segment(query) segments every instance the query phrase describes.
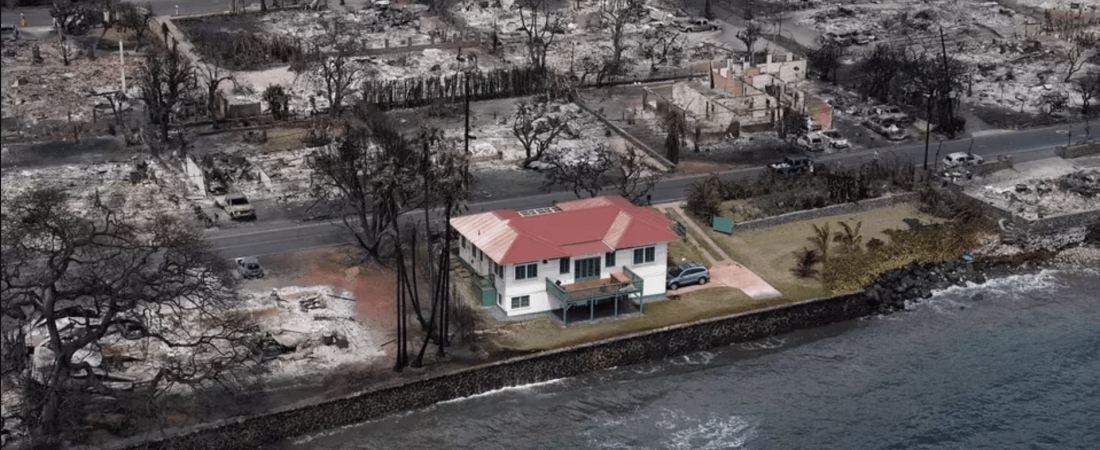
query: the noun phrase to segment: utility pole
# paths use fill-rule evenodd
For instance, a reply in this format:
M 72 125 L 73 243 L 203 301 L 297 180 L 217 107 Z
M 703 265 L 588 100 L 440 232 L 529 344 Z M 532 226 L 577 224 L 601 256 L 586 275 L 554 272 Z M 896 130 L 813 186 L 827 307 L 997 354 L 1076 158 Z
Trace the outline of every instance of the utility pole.
M 930 125 L 932 110 L 932 99 L 936 91 L 927 95 L 927 109 L 926 122 L 925 145 L 923 169 L 926 173 L 928 170 L 928 157 L 930 134 Z
M 124 54 L 124 49 L 122 40 L 120 38 L 119 43 L 120 62 L 121 82 L 122 94 L 125 98 L 126 90 L 125 65 Z
M 941 51 L 943 65 L 942 82 L 944 85 L 940 90 L 948 93 L 947 124 L 949 136 L 955 137 L 954 120 L 953 102 L 954 96 L 954 91 L 950 84 L 951 82 L 946 53 L 946 48 L 943 27 L 940 27 Z

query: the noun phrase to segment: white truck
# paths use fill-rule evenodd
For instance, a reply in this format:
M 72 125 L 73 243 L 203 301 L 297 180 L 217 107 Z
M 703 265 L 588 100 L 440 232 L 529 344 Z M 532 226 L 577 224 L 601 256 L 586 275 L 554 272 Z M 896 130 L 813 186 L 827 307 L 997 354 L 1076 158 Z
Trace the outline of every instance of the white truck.
M 238 193 L 231 193 L 224 195 L 218 195 L 214 196 L 216 204 L 227 212 L 231 220 L 252 220 L 256 219 L 255 209 L 245 195 Z

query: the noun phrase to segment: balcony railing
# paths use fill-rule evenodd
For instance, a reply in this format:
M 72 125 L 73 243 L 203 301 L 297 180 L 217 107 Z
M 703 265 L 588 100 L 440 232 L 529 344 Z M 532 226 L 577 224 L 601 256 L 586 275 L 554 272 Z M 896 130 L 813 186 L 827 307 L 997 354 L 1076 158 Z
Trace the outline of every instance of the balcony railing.
M 643 290 L 644 280 L 624 265 L 622 272 L 613 272 L 609 278 L 605 278 L 560 285 L 546 277 L 547 293 L 558 299 L 561 304 L 563 312 L 562 316 L 564 324 L 568 325 L 568 310 L 574 306 L 585 305 L 589 306 L 590 320 L 594 317 L 594 308 L 597 301 L 614 297 L 615 307 L 615 316 L 618 317 L 618 299 L 634 296 L 639 298 L 639 311 L 643 310 L 640 297 Z

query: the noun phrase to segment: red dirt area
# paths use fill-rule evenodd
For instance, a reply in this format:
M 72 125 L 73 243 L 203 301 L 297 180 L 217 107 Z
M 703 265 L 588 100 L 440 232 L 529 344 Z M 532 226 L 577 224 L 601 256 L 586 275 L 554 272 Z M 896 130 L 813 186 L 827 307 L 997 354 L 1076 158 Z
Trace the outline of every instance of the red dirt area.
M 377 332 L 376 337 L 384 342 L 391 339 L 395 329 L 396 315 L 394 300 L 396 298 L 395 273 L 391 270 L 375 265 L 361 263 L 361 253 L 358 248 L 348 246 L 304 251 L 283 255 L 275 265 L 287 265 L 286 285 L 306 286 L 317 285 L 331 285 L 351 292 L 355 297 L 362 321 Z

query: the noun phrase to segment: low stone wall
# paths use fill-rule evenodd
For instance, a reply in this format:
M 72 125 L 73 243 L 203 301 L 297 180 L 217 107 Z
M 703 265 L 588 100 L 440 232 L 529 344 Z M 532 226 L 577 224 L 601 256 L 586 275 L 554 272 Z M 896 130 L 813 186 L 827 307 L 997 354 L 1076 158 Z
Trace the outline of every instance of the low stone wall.
M 1065 159 L 1070 159 L 1100 154 L 1100 140 L 1094 139 L 1089 143 L 1072 145 L 1070 146 L 1061 146 L 1056 149 L 1056 154 Z
M 427 407 L 436 403 L 507 387 L 547 381 L 661 358 L 665 358 L 861 317 L 874 311 L 863 293 L 773 307 L 763 310 L 668 327 L 563 349 L 524 356 L 397 385 L 388 386 L 333 401 L 258 416 L 225 421 L 182 434 L 124 447 L 131 449 L 249 449 L 303 435 Z
M 896 195 L 864 200 L 858 202 L 841 204 L 810 210 L 798 211 L 762 219 L 738 223 L 734 226 L 734 231 L 756 230 L 793 222 L 855 213 L 877 209 L 891 207 L 896 204 L 911 202 L 917 198 L 918 193 L 904 193 Z
M 1009 169 L 1013 167 L 1013 161 L 1010 154 L 1009 156 L 999 158 L 995 161 L 990 162 L 972 167 L 972 173 L 976 176 L 986 176 L 999 171 Z

